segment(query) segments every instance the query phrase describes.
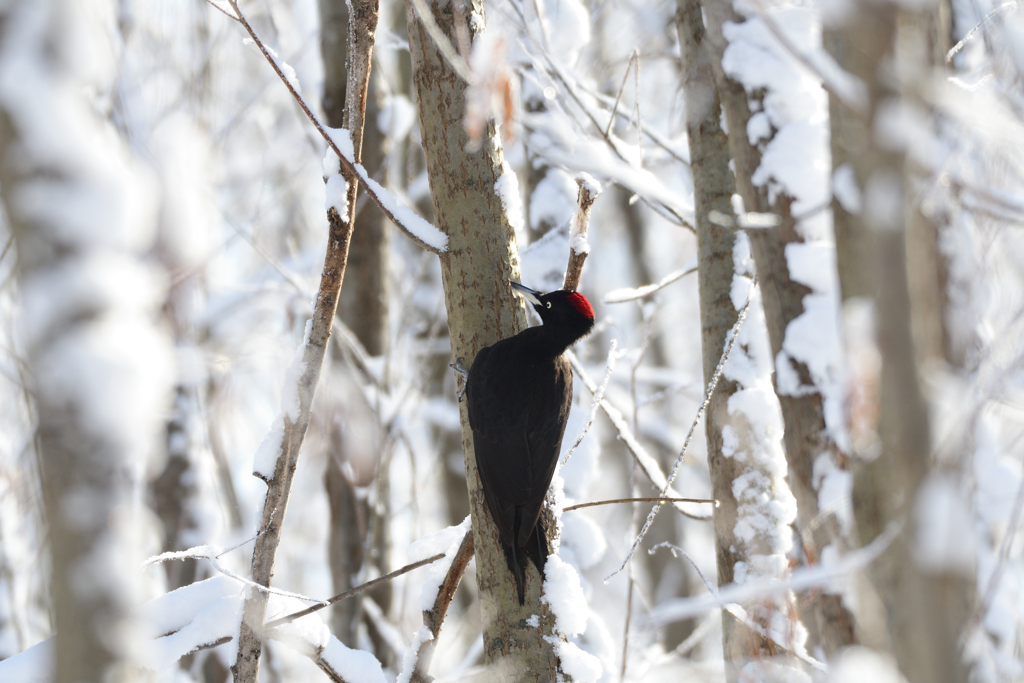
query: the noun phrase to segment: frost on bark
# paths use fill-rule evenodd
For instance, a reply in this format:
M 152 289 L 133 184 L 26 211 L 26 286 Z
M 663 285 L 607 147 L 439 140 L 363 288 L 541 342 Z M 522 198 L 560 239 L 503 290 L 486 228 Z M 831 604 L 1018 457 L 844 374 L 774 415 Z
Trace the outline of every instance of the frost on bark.
M 808 239 L 802 221 L 790 209 L 797 200 L 779 179 L 769 178 L 754 181 L 762 161 L 762 151 L 778 131 L 772 128 L 766 141 L 751 145 L 747 128 L 765 92 L 749 92 L 727 72 L 722 62 L 729 42 L 722 33 L 726 24 L 740 25 L 744 22 L 729 2 L 706 3 L 709 43 L 715 56 L 712 63 L 729 133 L 729 145 L 734 162 L 737 189 L 746 210 L 776 215 L 782 222 L 775 228 L 749 231 L 751 252 L 757 268 L 772 356 L 775 360 L 774 382 L 782 412 L 789 486 L 797 502 L 797 531 L 807 562 L 816 564 L 827 547 L 840 552 L 846 545 L 837 515 L 823 508 L 819 500 L 821 472 L 842 472 L 846 467 L 846 455 L 840 450 L 835 433 L 842 428 L 837 419 L 827 422 L 828 400 L 839 400 L 838 386 L 828 387 L 829 380 L 786 345 L 787 337 L 821 333 L 819 329 L 808 330 L 806 303 L 812 295 L 830 298 L 833 292 L 814 290 L 790 271 L 790 260 L 799 250 L 821 246 Z M 822 592 L 801 596 L 801 613 L 827 654 L 855 642 L 854 621 L 838 594 Z M 829 324 L 828 316 L 821 316 L 814 325 Z M 769 192 L 769 182 L 775 183 L 774 192 Z
M 879 145 L 879 136 L 870 134 L 893 101 L 899 98 L 894 79 L 878 77 L 897 62 L 898 25 L 908 20 L 895 5 L 886 4 L 851 13 L 839 30 L 843 47 L 839 65 L 865 83 L 867 96 L 863 124 L 844 135 L 843 142 L 863 198 L 861 210 L 851 216 L 851 245 L 837 240 L 838 249 L 855 244 L 869 256 L 858 262 L 859 281 L 872 283 L 867 292 L 874 311 L 875 339 L 881 364 L 878 380 L 877 434 L 878 454 L 867 454 L 856 475 L 853 492 L 854 511 L 861 543 L 868 543 L 896 523 L 901 531 L 885 554 L 872 565 L 869 576 L 886 609 L 891 645 L 901 671 L 911 683 L 965 681 L 968 677 L 961 650 L 961 636 L 974 598 L 972 569 L 947 558 L 927 558 L 919 552 L 919 543 L 944 530 L 928 528 L 937 509 L 921 507 L 925 484 L 936 474 L 932 460 L 928 406 L 922 389 L 913 334 L 906 244 L 909 219 L 906 197 L 906 154 L 901 145 Z M 844 299 L 850 298 L 844 281 Z M 901 71 L 909 65 L 895 64 Z
M 170 403 L 168 344 L 153 325 L 161 287 L 141 255 L 152 246 L 156 221 L 147 183 L 115 132 L 100 119 L 87 93 L 106 94 L 113 86 L 104 59 L 83 60 L 80 54 L 104 54 L 105 26 L 86 4 L 57 0 L 27 0 L 4 4 L 0 17 L 0 190 L 17 251 L 24 340 L 36 416 L 36 435 L 50 552 L 56 682 L 135 680 L 139 663 L 134 661 L 141 630 L 130 614 L 140 598 L 137 550 L 141 539 L 137 495 L 162 414 Z
M 526 325 L 525 308 L 510 288 L 509 279 L 518 279 L 519 265 L 515 234 L 495 187 L 496 180 L 511 170 L 504 161 L 499 135 L 493 122 L 489 123 L 476 150 L 467 152 L 469 140 L 463 126 L 466 84 L 441 54 L 410 1 L 406 7 L 413 78 L 436 225 L 448 235 L 449 248 L 440 258 L 453 361 L 461 357 L 468 368 L 480 349 L 521 331 Z M 523 681 L 551 681 L 558 666 L 553 644 L 544 639 L 552 636 L 552 619 L 546 605 L 540 602 L 541 577 L 531 563 L 526 570 L 526 604 L 520 607 L 496 530 L 482 495 L 465 401 L 460 404 L 463 449 L 471 509 L 483 627 L 484 657 L 492 680 Z M 455 45 L 453 3 L 432 2 L 427 4 L 435 21 L 450 43 Z M 465 16 L 471 36 L 483 29 L 483 2 L 474 2 L 466 7 Z M 530 627 L 526 621 L 534 614 L 540 615 L 540 628 Z

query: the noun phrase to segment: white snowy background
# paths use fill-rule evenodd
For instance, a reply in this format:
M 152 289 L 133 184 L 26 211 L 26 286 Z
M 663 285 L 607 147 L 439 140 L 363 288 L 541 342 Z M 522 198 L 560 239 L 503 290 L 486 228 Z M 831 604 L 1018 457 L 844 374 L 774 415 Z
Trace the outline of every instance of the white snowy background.
M 325 146 L 240 26 L 200 0 L 95 1 L 91 29 L 106 43 L 109 90 L 81 92 L 108 130 L 128 147 L 158 208 L 157 232 L 148 238 L 143 259 L 162 300 L 151 322 L 175 349 L 158 373 L 169 377 L 162 418 L 182 428 L 160 431 L 143 468 L 152 479 L 161 473 L 169 452 L 185 453 L 191 466 L 187 540 L 203 583 L 167 593 L 169 557 L 139 569 L 148 602 L 140 610 L 156 637 L 141 657 L 162 682 L 204 681 L 204 658 L 234 663 L 233 643 L 178 661 L 195 646 L 235 633 L 264 486 L 251 472 L 279 412 L 290 408 L 288 371 L 310 313 L 328 234 L 324 207 L 338 200 L 340 189 L 323 182 Z M 684 227 L 694 213 L 673 2 L 489 1 L 489 39 L 473 58 L 474 69 L 512 68 L 523 104 L 507 127 L 506 158 L 523 194 L 531 164 L 542 174 L 524 204 L 517 231 L 524 283 L 542 291 L 559 287 L 568 255 L 577 174 L 589 173 L 605 188 L 593 209 L 582 289 L 597 311 L 597 331 L 575 349 L 588 375 L 600 384 L 616 344 L 606 397 L 664 473 L 677 457 L 703 396 L 694 235 Z M 954 36 L 962 38 L 994 9 L 998 12 L 955 55 L 953 79 L 936 79 L 931 94 L 942 121 L 922 128 L 910 114 L 894 124 L 934 182 L 921 196 L 949 214 L 939 244 L 948 261 L 949 333 L 964 354 L 963 369 L 926 368 L 937 462 L 953 464 L 954 481 L 932 481 L 916 513 L 939 520 L 921 542 L 921 557 L 976 566 L 978 599 L 967 652 L 980 681 L 1020 680 L 1024 573 L 1018 529 L 1024 503 L 1024 240 L 1024 10 L 990 0 L 954 0 Z M 428 387 L 423 366 L 449 356 L 438 260 L 393 230 L 389 272 L 391 299 L 387 353 L 369 361 L 374 385 L 337 354 L 328 357 L 299 464 L 273 583 L 284 592 L 321 599 L 333 594 L 327 551 L 329 506 L 322 478 L 336 428 L 352 445 L 351 477 L 372 500 L 380 466 L 390 473 L 391 569 L 458 545 L 445 479 L 462 471 L 454 377 Z M 632 681 L 722 680 L 721 617 L 704 584 L 716 576 L 712 524 L 665 508 L 626 571 L 618 571 L 651 504 L 600 506 L 562 515 L 560 559 L 548 562 L 548 598 L 569 641 L 561 655 L 577 680 Z M 0 681 L 46 681 L 52 608 L 30 386 L 38 370 L 25 366 L 26 338 L 42 313 L 18 283 L 12 235 L 0 226 Z M 770 91 L 747 133 L 754 142 L 775 131 L 755 180 L 790 192 L 797 215 L 827 204 L 833 191 L 848 209 L 860 203 L 856 187 L 841 173 L 830 179 L 827 96 L 819 80 L 756 19 L 729 27 L 725 70 L 746 85 Z M 743 387 L 733 401 L 759 436 L 757 452 L 733 454 L 752 465 L 736 492 L 743 503 L 738 534 L 770 536 L 772 551 L 736 573 L 761 600 L 765 578 L 830 587 L 872 557 L 838 558 L 830 575 L 789 576 L 795 503 L 786 488 L 780 417 L 770 382 L 771 363 L 748 254 L 739 248 L 733 302 L 739 308 L 753 295 L 752 312 L 724 373 Z M 800 224 L 809 244 L 787 255 L 793 276 L 810 287 L 805 318 L 788 332 L 784 352 L 807 362 L 825 394 L 829 427 L 842 440 L 844 386 L 838 322 L 858 312 L 838 310 L 831 214 L 825 209 Z M 324 657 L 351 682 L 396 680 L 440 574 L 429 566 L 397 578 L 390 610 L 371 614 L 386 643 L 373 643 L 364 628 L 354 651 L 331 639 L 324 611 L 289 626 L 295 637 L 325 648 Z M 388 170 L 389 189 L 422 210 L 429 205 L 426 175 L 414 161 L 419 132 L 409 92 L 403 6 L 384 0 L 375 56 L 383 126 L 404 167 Z M 598 410 L 592 429 L 556 478 L 554 498 L 564 504 L 658 493 L 633 463 L 619 430 Z M 242 2 L 263 37 L 292 68 L 306 100 L 317 109 L 323 81 L 316 0 Z M 483 648 L 471 568 L 445 623 L 430 672 L 440 680 L 458 680 L 480 670 Z M 820 60 L 822 6 L 808 2 L 751 4 L 768 13 L 797 49 Z M 901 681 L 888 659 L 866 649 L 779 680 Z M 264 656 L 265 681 L 327 680 L 300 651 L 275 641 Z M 681 496 L 707 497 L 710 488 L 701 424 L 672 485 Z M 579 378 L 563 451 L 567 452 L 591 416 L 592 396 Z M 161 553 L 161 522 L 142 504 L 139 560 Z M 821 503 L 849 510 L 849 483 L 836 476 Z M 273 596 L 269 618 L 312 604 L 293 597 Z M 778 613 L 771 629 L 784 641 L 799 640 L 798 626 Z M 96 405 L 125 402 L 114 384 L 94 387 Z M 626 290 L 662 282 L 667 285 L 635 301 Z M 846 3 L 830 0 L 824 11 L 841 12 Z M 605 129 L 622 84 L 615 120 Z M 780 375 L 780 391 L 796 388 Z M 382 663 L 371 652 L 391 651 Z

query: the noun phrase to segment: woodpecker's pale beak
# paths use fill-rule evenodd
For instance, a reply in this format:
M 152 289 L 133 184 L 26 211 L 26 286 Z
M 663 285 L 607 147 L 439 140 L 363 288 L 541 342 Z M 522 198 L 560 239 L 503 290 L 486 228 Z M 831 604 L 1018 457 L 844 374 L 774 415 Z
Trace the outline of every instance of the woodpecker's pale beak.
M 534 305 L 539 306 L 541 305 L 540 297 L 541 293 L 514 281 L 509 281 L 513 289 Z

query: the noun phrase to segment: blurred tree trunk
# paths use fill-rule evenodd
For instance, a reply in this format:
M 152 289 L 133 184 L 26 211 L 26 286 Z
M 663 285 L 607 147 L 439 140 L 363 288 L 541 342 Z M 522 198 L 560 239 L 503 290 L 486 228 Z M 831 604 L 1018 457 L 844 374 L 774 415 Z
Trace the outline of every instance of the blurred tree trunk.
M 360 582 L 366 555 L 363 546 L 370 542 L 369 556 L 380 574 L 389 572 L 390 545 L 389 528 L 390 479 L 386 467 L 378 468 L 378 483 L 373 500 L 359 501 L 352 478 L 344 469 L 344 463 L 352 458 L 372 460 L 380 455 L 346 453 L 344 449 L 352 444 L 333 428 L 329 441 L 333 451 L 327 459 L 325 482 L 331 508 L 329 557 L 335 593 L 343 592 Z M 388 332 L 388 310 L 389 230 L 385 218 L 375 203 L 363 201 L 356 210 L 347 266 L 348 285 L 340 292 L 338 314 L 372 357 L 385 354 Z M 350 42 L 355 35 L 355 49 L 361 52 L 353 63 L 367 67 L 378 15 L 376 2 L 354 2 L 357 21 L 350 24 L 348 3 L 344 0 L 320 0 L 321 34 L 321 51 L 324 68 L 324 90 L 322 103 L 327 125 L 337 128 L 350 126 L 347 92 L 349 86 Z M 374 75 L 367 86 L 363 124 L 363 145 L 357 147 L 356 158 L 375 176 L 383 165 L 385 140 L 377 124 L 379 108 L 373 88 Z M 333 606 L 332 629 L 341 642 L 356 648 L 363 594 Z M 386 615 L 391 605 L 391 583 L 385 583 L 371 595 Z M 375 643 L 376 656 L 386 663 L 392 651 L 383 643 Z M 369 528 L 376 530 L 371 540 L 367 538 Z M 338 361 L 339 353 L 331 354 Z
M 82 60 L 82 51 L 103 50 L 105 35 L 96 20 L 75 3 L 61 0 L 30 0 L 5 4 L 0 11 L 0 41 L 7 47 L 0 62 L 0 189 L 17 252 L 24 338 L 36 414 L 36 432 L 52 571 L 51 594 L 55 617 L 53 682 L 146 680 L 133 657 L 142 630 L 131 615 L 139 599 L 139 511 L 134 503 L 170 392 L 160 376 L 171 361 L 152 322 L 158 291 L 140 254 L 151 247 L 155 218 L 144 198 L 149 195 L 120 140 L 98 117 L 90 92 L 99 97 L 111 91 L 113 70 L 104 60 Z
M 729 167 L 728 139 L 720 125 L 721 109 L 711 64 L 712 56 L 708 47 L 700 3 L 678 0 L 677 21 L 681 53 L 687 129 L 694 182 L 695 216 L 699 269 L 698 273 L 702 337 L 702 361 L 705 387 L 709 384 L 724 352 L 728 333 L 738 320 L 738 312 L 730 296 L 735 274 L 734 255 L 736 232 L 709 221 L 710 210 L 732 215 L 731 197 L 735 190 L 734 179 Z M 714 523 L 718 586 L 734 583 L 736 563 L 749 560 L 735 533 L 738 516 L 738 504 L 732 485 L 745 471 L 739 459 L 723 455 L 723 429 L 734 422 L 728 411 L 728 401 L 740 388 L 737 382 L 722 377 L 707 409 L 705 427 L 713 497 L 720 503 L 714 510 Z M 744 664 L 754 658 L 769 658 L 778 653 L 773 645 L 723 609 L 723 648 L 727 681 L 737 681 Z
M 406 6 L 414 85 L 436 224 L 449 236 L 448 250 L 440 256 L 453 359 L 462 358 L 468 367 L 480 349 L 519 332 L 526 326 L 525 309 L 507 283 L 519 277 L 516 237 L 494 188 L 502 172 L 509 172 L 493 121 L 488 124 L 477 150 L 468 151 L 468 137 L 462 126 L 467 86 L 440 53 L 410 1 Z M 485 662 L 491 667 L 491 677 L 511 681 L 552 681 L 559 666 L 553 644 L 544 638 L 552 635 L 553 620 L 546 605 L 540 602 L 541 578 L 530 563 L 526 575 L 526 604 L 520 607 L 495 526 L 486 507 L 476 467 L 472 435 L 464 401 L 460 405 L 463 450 L 472 515 L 478 586 L 482 613 Z M 453 3 L 429 2 L 430 12 L 451 44 L 455 44 Z M 458 15 L 475 18 L 467 27 L 471 37 L 483 29 L 484 3 L 475 0 Z M 539 628 L 530 627 L 526 621 L 535 614 L 541 618 Z
M 915 547 L 929 520 L 916 513 L 921 486 L 931 470 L 931 447 L 928 408 L 921 386 L 911 322 L 912 318 L 906 246 L 907 234 L 907 201 L 905 195 L 905 149 L 892 145 L 881 146 L 877 137 L 869 133 L 887 105 L 900 96 L 894 89 L 896 79 L 881 76 L 895 64 L 899 11 L 895 5 L 872 5 L 870 11 L 851 12 L 838 42 L 844 49 L 837 53 L 842 67 L 862 80 L 867 88 L 866 117 L 842 138 L 845 153 L 851 159 L 858 187 L 863 188 L 863 211 L 849 215 L 851 237 L 868 258 L 859 261 L 855 281 L 871 283 L 878 350 L 881 360 L 877 433 L 881 444 L 881 453 L 857 471 L 854 487 L 854 509 L 861 543 L 868 543 L 896 522 L 902 529 L 885 554 L 872 565 L 869 574 L 886 608 L 893 649 L 901 671 L 911 683 L 941 683 L 968 680 L 959 642 L 972 602 L 973 580 L 961 567 L 925 563 Z M 837 248 L 850 247 L 837 235 Z M 845 300 L 852 294 L 843 282 Z M 940 512 L 929 508 L 928 516 Z M 920 66 L 903 64 L 896 68 Z
M 828 458 L 836 468 L 845 469 L 846 457 L 827 433 L 823 408 L 825 399 L 806 365 L 781 353 L 788 326 L 805 312 L 803 298 L 812 292 L 807 286 L 791 279 L 786 258 L 787 247 L 805 242 L 790 209 L 793 199 L 780 190 L 774 201 L 769 200 L 767 186 L 755 186 L 752 179 L 761 162 L 760 149 L 748 142 L 747 126 L 751 111 L 744 87 L 724 73 L 721 60 L 727 45 L 721 30 L 725 22 L 742 22 L 729 2 L 706 3 L 709 43 L 713 48 L 713 68 L 729 132 L 729 145 L 735 165 L 736 184 L 746 210 L 774 214 L 782 220 L 781 225 L 773 229 L 748 231 L 752 255 L 757 266 L 772 356 L 792 364 L 788 371 L 800 377 L 800 392 L 778 392 L 778 371 L 774 377 L 785 426 L 784 439 L 790 488 L 797 500 L 799 538 L 808 561 L 817 563 L 823 549 L 830 545 L 841 550 L 846 545 L 837 519 L 833 513 L 820 511 L 814 471 L 817 458 Z M 813 641 L 819 641 L 828 655 L 855 642 L 854 621 L 838 594 L 820 592 L 800 596 L 801 611 Z

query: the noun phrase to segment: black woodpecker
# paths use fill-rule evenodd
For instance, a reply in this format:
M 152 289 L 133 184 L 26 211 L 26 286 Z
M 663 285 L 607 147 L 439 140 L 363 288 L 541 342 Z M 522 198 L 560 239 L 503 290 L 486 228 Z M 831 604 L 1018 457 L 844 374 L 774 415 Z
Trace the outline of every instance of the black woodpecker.
M 499 530 L 509 568 L 515 579 L 520 604 L 524 604 L 524 555 L 530 558 L 542 576 L 547 555 L 546 531 L 540 520 L 541 509 L 556 466 L 572 399 L 572 370 L 564 352 L 594 328 L 594 310 L 583 294 L 562 290 L 542 294 L 513 281 L 511 286 L 533 305 L 544 323 L 479 350 L 469 372 L 466 387 L 469 421 L 473 432 L 476 460 L 487 506 Z

